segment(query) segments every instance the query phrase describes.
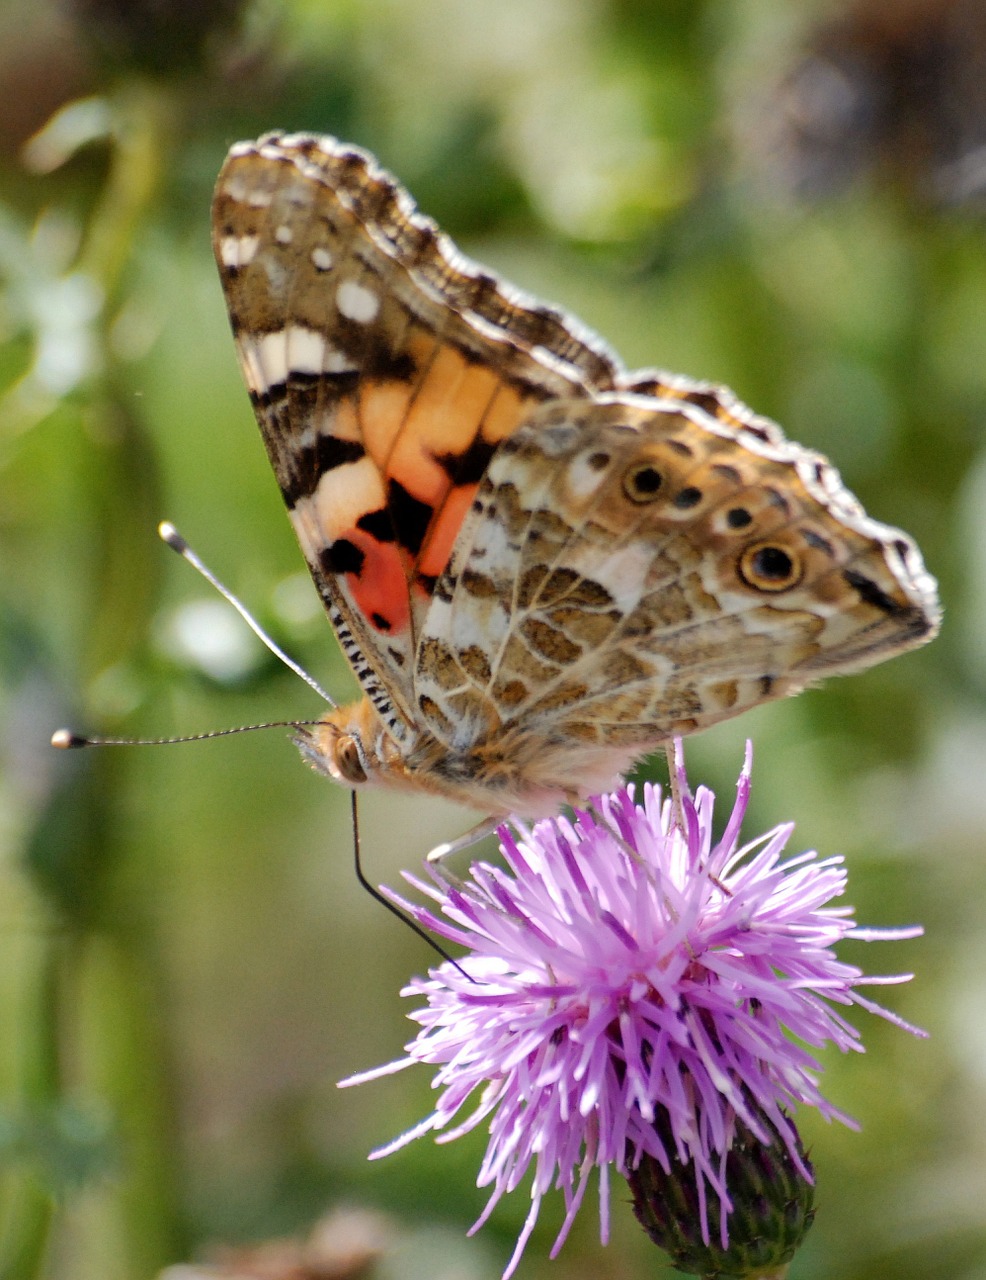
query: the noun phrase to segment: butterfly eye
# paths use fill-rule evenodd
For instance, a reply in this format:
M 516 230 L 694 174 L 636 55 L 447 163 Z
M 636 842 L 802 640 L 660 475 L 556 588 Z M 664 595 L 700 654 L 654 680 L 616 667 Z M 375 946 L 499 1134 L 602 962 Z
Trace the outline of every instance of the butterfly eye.
M 335 763 L 342 780 L 354 786 L 367 782 L 367 774 L 356 738 L 351 735 L 346 735 L 339 738 L 336 746 L 335 757 Z
M 802 578 L 803 568 L 801 561 L 784 548 L 769 544 L 759 544 L 747 548 L 739 561 L 739 573 L 747 585 L 764 592 L 781 592 L 796 586 Z
M 663 484 L 663 478 L 660 472 L 649 462 L 632 466 L 624 475 L 623 484 L 624 491 L 631 501 L 638 503 L 646 503 L 654 500 L 658 494 Z

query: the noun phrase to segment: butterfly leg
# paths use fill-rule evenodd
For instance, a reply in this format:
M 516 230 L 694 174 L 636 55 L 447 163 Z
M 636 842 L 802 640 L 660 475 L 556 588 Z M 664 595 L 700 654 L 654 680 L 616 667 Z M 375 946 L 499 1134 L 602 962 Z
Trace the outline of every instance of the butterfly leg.
M 426 861 L 430 863 L 440 862 L 450 855 L 460 851 L 470 846 L 494 832 L 503 820 L 501 817 L 491 816 L 482 820 L 453 841 L 443 843 L 436 846 L 428 853 Z
M 681 788 L 683 775 L 683 762 L 679 759 L 678 754 L 680 743 L 680 739 L 678 743 L 672 742 L 666 743 L 664 748 L 667 762 L 669 779 L 669 791 L 672 803 L 672 816 L 673 824 L 678 826 L 683 833 L 687 831 L 682 802 Z

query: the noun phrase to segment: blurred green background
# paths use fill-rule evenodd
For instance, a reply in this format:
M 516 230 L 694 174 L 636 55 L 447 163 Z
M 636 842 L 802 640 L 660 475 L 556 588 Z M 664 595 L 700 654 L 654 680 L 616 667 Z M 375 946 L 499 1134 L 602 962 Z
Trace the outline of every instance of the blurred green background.
M 924 922 L 923 941 L 846 947 L 844 958 L 873 972 L 917 971 L 886 1003 L 931 1031 L 930 1042 L 862 1017 L 866 1054 L 825 1059 L 826 1093 L 863 1123 L 861 1134 L 801 1117 L 818 1175 L 818 1219 L 792 1277 L 986 1277 L 986 675 L 986 454 L 986 11 L 980 0 L 498 0 L 62 0 L 4 0 L 0 7 L 0 1059 L 0 1277 L 143 1280 L 211 1248 L 306 1233 L 327 1210 L 380 1209 L 392 1244 L 379 1277 L 478 1280 L 499 1276 L 529 1204 L 523 1191 L 505 1201 L 477 1239 L 463 1237 L 486 1197 L 475 1186 L 483 1135 L 439 1149 L 426 1140 L 377 1165 L 364 1157 L 431 1109 L 427 1069 L 340 1094 L 338 1078 L 395 1057 L 412 1032 L 398 989 L 434 957 L 356 888 L 346 794 L 307 771 L 278 730 L 189 746 L 61 754 L 47 746 L 54 726 L 148 737 L 320 713 L 315 696 L 277 664 L 154 534 L 169 517 L 292 652 L 338 695 L 353 689 L 294 542 L 240 379 L 209 245 L 210 188 L 229 144 L 275 127 L 329 132 L 371 148 L 469 253 L 580 315 L 627 360 L 724 382 L 799 440 L 829 454 L 873 514 L 913 532 L 941 583 L 946 627 L 930 648 L 749 715 L 688 743 L 689 772 L 730 798 L 747 734 L 757 749 L 749 835 L 790 817 L 798 823 L 792 847 L 846 853 L 858 919 L 876 926 Z M 591 1196 L 559 1261 L 546 1261 L 562 1212 L 549 1201 L 519 1274 L 523 1277 L 644 1277 L 664 1272 L 617 1189 L 612 1245 L 601 1250 Z M 387 883 L 474 818 L 437 802 L 368 795 L 361 809 L 367 871 Z

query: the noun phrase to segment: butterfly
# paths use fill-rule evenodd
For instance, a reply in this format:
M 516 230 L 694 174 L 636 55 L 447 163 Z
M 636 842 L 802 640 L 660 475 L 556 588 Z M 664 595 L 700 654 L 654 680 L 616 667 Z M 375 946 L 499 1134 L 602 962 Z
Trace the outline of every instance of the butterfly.
M 545 815 L 610 787 L 639 758 L 670 742 L 832 674 L 856 671 L 929 641 L 940 625 L 936 586 L 909 536 L 869 518 L 824 457 L 786 440 L 777 424 L 748 410 L 727 388 L 658 371 L 627 372 L 605 343 L 575 319 L 530 297 L 464 256 L 369 153 L 329 137 L 273 133 L 232 147 L 216 184 L 212 237 L 240 362 L 268 453 L 315 585 L 364 696 L 297 733 L 302 753 L 316 769 L 351 787 L 373 784 L 437 793 L 497 817 Z

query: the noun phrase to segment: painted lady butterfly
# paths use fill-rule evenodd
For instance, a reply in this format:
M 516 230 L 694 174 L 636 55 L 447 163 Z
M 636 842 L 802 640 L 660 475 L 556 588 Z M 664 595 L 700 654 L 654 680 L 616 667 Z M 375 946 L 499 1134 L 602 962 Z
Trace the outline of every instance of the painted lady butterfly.
M 464 257 L 368 153 L 326 137 L 274 134 L 232 147 L 218 181 L 214 205 L 214 244 L 242 368 L 274 470 L 318 591 L 365 696 L 298 734 L 302 751 L 315 767 L 348 786 L 372 783 L 437 792 L 497 816 L 542 814 L 606 788 L 637 759 L 679 734 L 691 733 L 830 674 L 858 670 L 930 640 L 939 625 L 936 585 L 907 535 L 869 519 L 826 459 L 786 440 L 777 425 L 748 411 L 727 389 L 656 371 L 628 372 L 600 339 L 564 313 L 525 295 Z

